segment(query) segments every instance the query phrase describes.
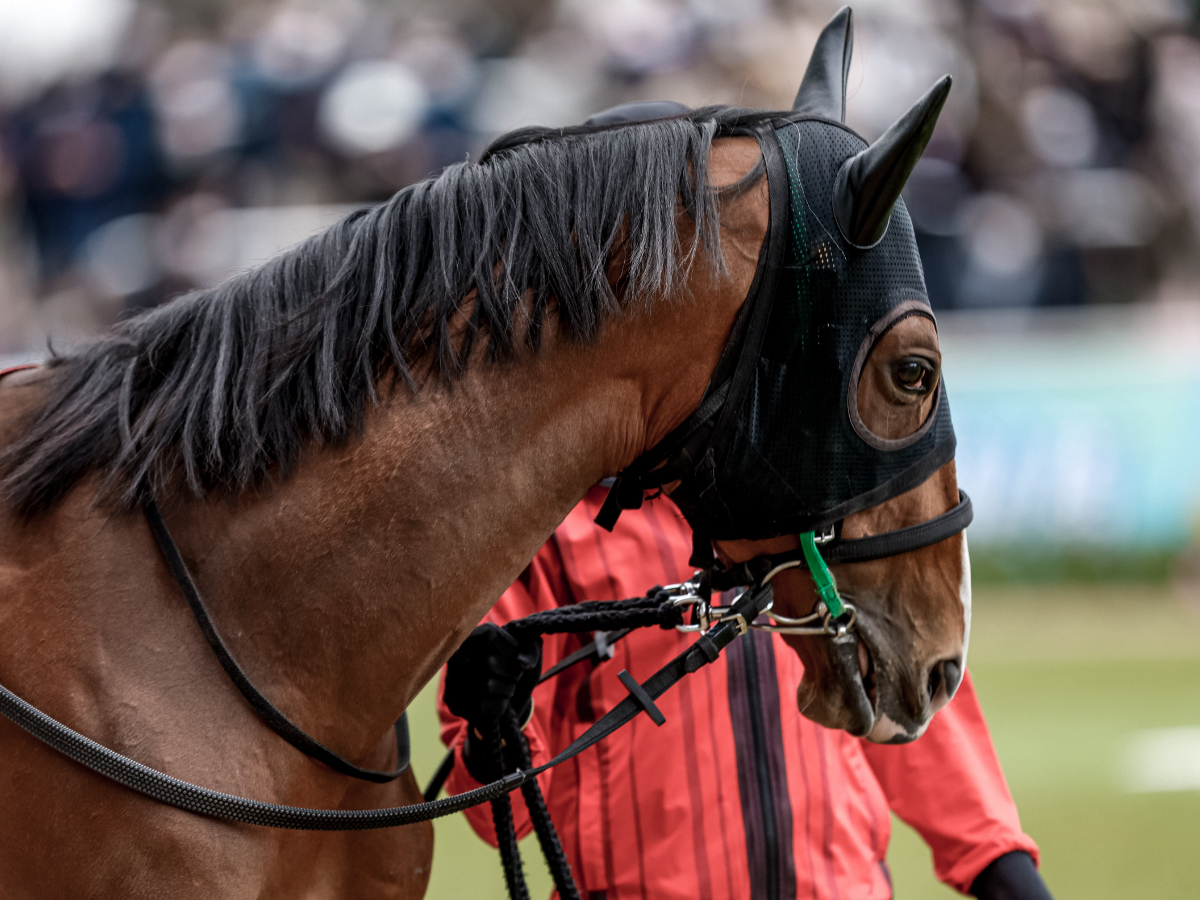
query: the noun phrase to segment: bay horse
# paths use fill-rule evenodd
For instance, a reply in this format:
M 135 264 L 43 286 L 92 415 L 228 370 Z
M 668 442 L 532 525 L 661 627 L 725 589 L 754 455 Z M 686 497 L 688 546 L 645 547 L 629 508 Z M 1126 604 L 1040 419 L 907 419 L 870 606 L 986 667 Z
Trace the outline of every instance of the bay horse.
M 397 761 L 391 725 L 593 483 L 624 471 L 700 407 L 758 273 L 771 222 L 770 177 L 755 129 L 788 117 L 842 130 L 850 16 L 845 11 L 827 28 L 791 114 L 711 108 L 638 124 L 523 132 L 477 163 L 454 166 L 226 284 L 176 299 L 36 368 L 0 378 L 0 684 L 98 743 L 184 780 L 237 795 L 306 808 L 363 809 L 419 802 L 412 771 L 385 785 L 352 780 L 299 753 L 273 733 L 231 685 L 198 630 L 139 509 L 155 497 L 226 643 L 261 691 L 305 730 L 358 765 L 385 770 Z M 0 894 L 6 898 L 421 897 L 429 877 L 433 832 L 428 824 L 350 833 L 288 831 L 230 823 L 160 805 L 91 773 L 0 718 Z M 912 739 L 953 692 L 965 655 L 970 593 L 965 538 L 957 534 L 923 550 L 834 569 L 861 622 L 858 669 L 835 666 L 820 638 L 793 639 L 807 666 L 800 707 L 815 720 L 881 740 Z M 940 357 L 930 316 L 910 316 L 875 343 L 854 393 L 860 418 L 872 432 L 899 442 L 933 412 Z M 844 517 L 840 531 L 851 538 L 920 524 L 959 502 L 952 459 L 915 485 Z M 879 184 L 865 172 L 851 238 L 880 224 L 897 240 L 913 240 L 898 190 L 928 137 L 941 100 L 925 98 L 916 131 L 901 119 L 906 160 Z M 787 616 L 809 613 L 817 599 L 806 579 L 787 571 L 776 578 L 776 609 Z M 793 536 L 715 542 L 727 562 L 797 545 Z

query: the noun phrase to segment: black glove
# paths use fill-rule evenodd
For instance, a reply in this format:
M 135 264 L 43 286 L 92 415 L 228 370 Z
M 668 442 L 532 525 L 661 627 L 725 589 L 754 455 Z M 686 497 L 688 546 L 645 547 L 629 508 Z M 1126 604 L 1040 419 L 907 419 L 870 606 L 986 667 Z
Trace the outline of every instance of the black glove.
M 489 622 L 476 628 L 448 661 L 443 699 L 451 712 L 468 722 L 468 733 L 463 755 L 469 772 L 478 782 L 487 783 L 506 774 L 498 768 L 488 736 L 508 710 L 515 710 L 519 723 L 525 723 L 532 710 L 532 691 L 540 678 L 542 649 L 540 636 L 529 635 L 520 640 Z
M 1030 855 L 1023 851 L 1012 851 L 995 859 L 980 873 L 971 886 L 971 894 L 981 900 L 1054 900 L 1038 872 Z

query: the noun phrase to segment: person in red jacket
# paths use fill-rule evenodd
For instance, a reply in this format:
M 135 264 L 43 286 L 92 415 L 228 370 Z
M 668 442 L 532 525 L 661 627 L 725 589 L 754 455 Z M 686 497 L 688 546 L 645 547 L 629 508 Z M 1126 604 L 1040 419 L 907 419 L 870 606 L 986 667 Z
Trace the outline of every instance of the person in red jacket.
M 856 900 L 893 896 L 885 857 L 890 835 L 889 808 L 918 831 L 932 849 L 937 878 L 959 891 L 990 900 L 1050 898 L 1036 870 L 1038 846 L 1023 832 L 969 676 L 918 742 L 901 746 L 879 746 L 818 725 L 799 715 L 794 698 L 803 672 L 799 656 L 777 635 L 753 631 L 730 645 L 717 662 L 689 676 L 656 701 L 667 722 L 659 728 L 645 715 L 539 779 L 581 892 L 590 900 L 685 898 Z M 522 715 L 533 709 L 524 730 L 536 765 L 547 761 L 628 694 L 616 674 L 625 668 L 641 682 L 692 642 L 695 635 L 650 628 L 635 631 L 611 646 L 612 659 L 580 664 L 533 688 L 538 670 L 537 647 L 518 648 L 495 624 L 584 600 L 641 596 L 651 585 L 677 583 L 690 577 L 691 531 L 673 504 L 663 498 L 626 512 L 610 535 L 592 524 L 607 489 L 596 486 L 571 513 L 521 576 L 452 659 L 443 678 L 442 738 L 457 756 L 446 789 L 457 795 L 497 775 L 470 747 L 476 723 L 495 720 L 510 702 Z M 547 668 L 591 640 L 592 635 L 554 635 L 545 637 L 540 663 Z M 475 832 L 495 846 L 496 838 L 488 806 L 465 812 Z M 519 792 L 511 795 L 519 836 L 533 827 Z

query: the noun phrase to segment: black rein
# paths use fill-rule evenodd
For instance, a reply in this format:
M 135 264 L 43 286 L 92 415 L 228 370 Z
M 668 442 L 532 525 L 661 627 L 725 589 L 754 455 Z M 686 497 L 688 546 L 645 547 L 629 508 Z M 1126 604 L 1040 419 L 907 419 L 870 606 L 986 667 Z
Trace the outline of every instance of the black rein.
M 401 776 L 409 767 L 409 740 L 406 716 L 402 714 L 394 725 L 400 764 L 392 772 L 385 772 L 362 768 L 350 762 L 309 735 L 290 720 L 259 691 L 233 657 L 214 625 L 210 615 L 155 501 L 151 498 L 144 503 L 144 513 L 163 556 L 182 592 L 207 642 L 231 680 L 262 719 L 279 735 L 299 750 L 341 774 L 376 783 L 387 783 Z

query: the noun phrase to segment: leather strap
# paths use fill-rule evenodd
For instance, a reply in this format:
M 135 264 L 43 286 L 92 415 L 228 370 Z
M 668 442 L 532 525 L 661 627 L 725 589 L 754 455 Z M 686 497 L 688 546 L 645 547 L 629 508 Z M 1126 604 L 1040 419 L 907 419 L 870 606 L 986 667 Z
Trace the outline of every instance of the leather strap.
M 464 794 L 409 806 L 370 810 L 329 810 L 291 807 L 267 803 L 210 790 L 167 775 L 113 751 L 63 725 L 0 685 L 0 714 L 71 759 L 123 786 L 156 800 L 193 813 L 255 825 L 302 830 L 341 831 L 374 829 L 415 823 L 448 815 L 496 798 L 519 787 L 537 775 L 576 756 L 643 712 L 643 706 L 632 696 L 627 697 L 549 763 L 513 774 Z M 733 619 L 720 622 L 640 686 L 653 701 L 686 675 L 716 660 L 721 650 L 741 633 Z M 751 622 L 770 604 L 774 593 L 769 583 L 758 590 L 746 591 L 731 612 Z
M 866 562 L 898 555 L 933 545 L 964 530 L 973 519 L 973 509 L 969 496 L 960 489 L 958 504 L 950 510 L 932 519 L 907 527 L 863 538 L 849 539 L 836 538 L 831 542 L 820 545 L 820 554 L 827 564 Z M 801 568 L 808 568 L 802 549 L 798 547 L 781 553 L 756 557 L 727 569 L 716 569 L 711 574 L 711 585 L 714 590 L 723 591 L 755 582 L 776 566 L 786 563 L 799 562 Z
M 822 555 L 827 563 L 849 563 L 870 561 L 898 555 L 933 545 L 966 529 L 973 519 L 973 507 L 969 496 L 960 489 L 958 504 L 950 510 L 930 520 L 892 531 L 857 539 L 838 539 L 821 549 Z
M 785 262 L 790 221 L 788 193 L 789 185 L 784 156 L 772 124 L 758 129 L 757 136 L 766 170 L 769 202 L 769 221 L 761 267 L 757 272 L 751 290 L 754 306 L 727 398 L 722 406 L 708 444 L 716 462 L 720 462 L 753 381 L 760 360 L 762 347 L 776 298 L 778 281 Z
M 611 646 L 631 632 L 632 628 L 623 628 L 618 630 L 608 631 L 596 631 L 596 638 L 562 659 L 549 669 L 542 673 L 539 679 L 539 684 L 548 680 L 578 663 L 591 658 L 599 662 L 611 656 Z
M 736 423 L 736 417 L 753 380 L 774 301 L 778 279 L 784 264 L 789 220 L 787 171 L 773 123 L 753 130 L 761 149 L 767 180 L 769 203 L 768 227 L 755 275 L 735 324 L 734 333 L 717 366 L 717 374 L 726 369 L 726 354 L 738 353 L 732 374 L 725 381 L 715 377 L 701 405 L 678 427 L 619 474 L 594 521 L 611 532 L 622 510 L 640 508 L 644 490 L 693 475 L 702 467 L 719 459 Z M 734 343 L 741 328 L 745 329 L 739 345 Z
M 405 772 L 409 764 L 409 740 L 406 715 L 402 714 L 395 724 L 395 729 L 400 765 L 389 773 L 362 768 L 348 761 L 309 735 L 291 721 L 260 692 L 235 660 L 218 632 L 154 499 L 150 498 L 144 502 L 144 513 L 168 567 L 179 586 L 207 642 L 231 680 L 262 719 L 278 734 L 299 750 L 342 774 L 376 783 L 390 782 Z

